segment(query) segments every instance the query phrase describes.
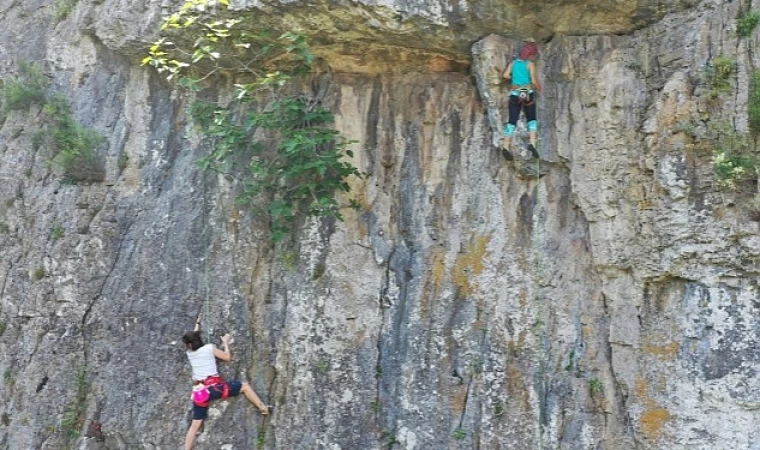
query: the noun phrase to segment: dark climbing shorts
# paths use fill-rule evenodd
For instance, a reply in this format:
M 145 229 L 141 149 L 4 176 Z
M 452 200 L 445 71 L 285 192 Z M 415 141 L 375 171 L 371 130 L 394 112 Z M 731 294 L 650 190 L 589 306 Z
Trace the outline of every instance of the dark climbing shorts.
M 193 420 L 206 420 L 208 412 L 208 407 L 201 407 L 193 403 Z M 241 381 L 233 380 L 227 382 L 229 387 L 228 397 L 234 397 L 239 395 L 241 390 L 242 385 Z M 211 386 L 209 388 L 210 400 L 219 400 L 222 396 L 222 390 L 220 386 Z
M 510 95 L 508 104 L 509 116 L 508 123 L 516 126 L 521 109 L 524 108 L 527 122 L 536 121 L 536 112 L 535 93 L 529 93 L 529 105 L 522 105 L 517 95 Z

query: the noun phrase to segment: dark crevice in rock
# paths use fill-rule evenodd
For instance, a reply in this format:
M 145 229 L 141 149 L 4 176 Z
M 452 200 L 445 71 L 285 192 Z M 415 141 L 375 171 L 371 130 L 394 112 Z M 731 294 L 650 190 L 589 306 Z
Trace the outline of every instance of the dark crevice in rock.
M 517 233 L 518 238 L 517 241 L 518 245 L 529 247 L 533 231 L 534 221 L 533 219 L 535 203 L 535 190 L 533 195 L 528 194 L 527 192 L 522 194 L 519 201 L 519 208 L 517 216 L 517 226 L 518 224 Z
M 128 235 L 129 235 L 131 228 L 134 223 L 133 221 L 128 221 L 126 226 L 120 234 L 110 267 L 109 268 L 102 281 L 95 296 L 90 300 L 81 320 L 81 327 L 86 327 L 88 318 L 97 300 L 102 297 L 104 291 L 117 265 L 121 258 L 121 251 Z
M 613 351 L 612 343 L 609 339 L 609 332 L 606 332 L 606 338 L 602 341 L 604 345 L 605 356 L 604 360 L 607 365 L 607 369 L 611 377 L 614 390 L 611 397 L 614 399 L 613 407 L 616 409 L 612 412 L 617 419 L 622 422 L 623 431 L 629 433 L 635 440 L 635 432 L 630 426 L 630 418 L 628 414 L 629 409 L 627 404 L 627 400 L 629 395 L 629 387 L 619 380 L 613 362 Z
M 395 247 L 391 249 L 387 260 L 380 292 L 378 298 L 378 313 L 381 320 L 377 338 L 377 358 L 375 370 L 375 388 L 376 392 L 374 408 L 375 410 L 375 421 L 382 429 L 382 424 L 381 415 L 384 397 L 382 384 L 383 376 L 383 362 L 386 356 L 383 343 L 383 336 L 386 331 L 386 312 L 391 306 L 388 299 L 389 291 L 391 280 L 391 266 L 389 261 L 393 259 L 395 251 Z M 390 408 L 393 399 L 390 396 L 388 399 Z M 389 373 L 384 376 L 394 376 Z
M 409 289 L 411 256 L 405 247 L 397 247 L 393 253 L 393 257 L 389 259 L 389 266 L 394 275 L 394 281 L 398 288 L 398 295 L 394 302 L 387 307 L 388 319 L 384 317 L 386 333 L 383 342 L 383 359 L 381 365 L 381 392 L 385 392 L 385 401 L 395 405 L 399 400 L 401 395 L 400 376 L 402 372 L 402 366 L 406 359 L 409 342 L 407 329 L 408 321 L 408 315 Z M 399 411 L 392 409 L 384 409 L 383 417 L 386 422 L 386 428 L 395 430 Z
M 366 172 L 372 175 L 376 173 L 376 167 L 375 154 L 377 150 L 379 141 L 378 130 L 380 115 L 380 104 L 383 91 L 380 76 L 374 76 L 372 82 L 372 91 L 368 112 L 367 123 L 365 131 L 365 149 L 364 154 L 367 155 L 368 161 Z
M 6 286 L 10 278 L 9 276 L 15 264 L 11 261 L 9 261 L 7 270 L 6 271 L 3 278 L 3 283 L 1 287 L 0 285 L 0 297 L 4 296 Z
M 470 395 L 473 381 L 473 378 L 470 374 L 465 391 L 464 399 L 463 400 L 462 411 L 459 418 L 458 424 L 459 428 L 463 427 L 467 410 L 468 403 L 470 399 Z M 464 381 L 461 379 L 460 377 L 460 381 Z

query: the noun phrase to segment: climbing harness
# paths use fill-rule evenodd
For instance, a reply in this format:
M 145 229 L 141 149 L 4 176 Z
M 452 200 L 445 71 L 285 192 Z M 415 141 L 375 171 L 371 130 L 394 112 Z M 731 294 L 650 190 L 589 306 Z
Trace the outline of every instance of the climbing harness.
M 522 106 L 529 106 L 536 102 L 534 101 L 536 100 L 531 100 L 530 91 L 530 89 L 526 89 L 525 88 L 521 89 L 516 89 L 517 93 L 517 97 L 519 101 Z
M 229 395 L 229 385 L 220 376 L 210 376 L 202 381 L 196 381 L 193 386 L 192 395 L 192 400 L 197 406 L 204 407 L 208 407 L 211 399 L 210 388 L 221 392 L 221 399 L 226 399 Z

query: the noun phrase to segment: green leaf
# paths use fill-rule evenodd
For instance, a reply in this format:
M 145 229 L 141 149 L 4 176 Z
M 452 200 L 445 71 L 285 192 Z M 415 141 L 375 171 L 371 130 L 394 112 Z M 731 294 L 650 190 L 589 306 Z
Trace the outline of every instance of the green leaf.
M 279 230 L 273 230 L 272 233 L 272 240 L 275 242 L 280 242 L 285 238 L 287 234 L 286 231 L 278 229 Z

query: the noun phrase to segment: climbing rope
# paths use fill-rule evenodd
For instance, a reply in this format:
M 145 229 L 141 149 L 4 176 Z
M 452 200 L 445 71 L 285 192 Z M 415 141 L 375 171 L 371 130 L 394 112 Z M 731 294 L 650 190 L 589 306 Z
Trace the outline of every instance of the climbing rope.
M 536 195 L 534 203 L 534 210 L 533 225 L 536 235 L 534 247 L 536 264 L 534 290 L 534 300 L 537 308 L 536 335 L 536 348 L 541 351 L 538 360 L 538 370 L 539 374 L 537 390 L 539 414 L 536 432 L 537 450 L 543 450 L 545 404 L 544 399 L 545 394 L 546 346 L 546 337 L 544 315 L 544 307 L 540 292 L 543 272 L 542 259 L 545 243 L 545 231 L 541 227 L 543 211 L 543 206 L 541 202 L 540 177 L 540 158 L 537 158 L 536 167 Z
M 210 293 L 209 276 L 208 261 L 209 255 L 208 253 L 203 257 L 204 271 L 204 284 L 205 290 L 203 304 L 203 322 L 202 326 L 206 334 L 206 344 L 211 343 L 211 329 L 209 325 L 209 301 Z M 206 174 L 205 171 L 202 182 L 203 184 L 203 192 L 202 215 L 207 251 L 210 246 L 210 236 L 207 211 L 208 206 Z

